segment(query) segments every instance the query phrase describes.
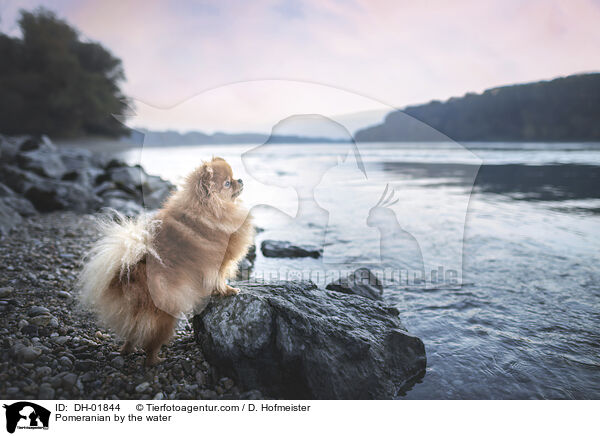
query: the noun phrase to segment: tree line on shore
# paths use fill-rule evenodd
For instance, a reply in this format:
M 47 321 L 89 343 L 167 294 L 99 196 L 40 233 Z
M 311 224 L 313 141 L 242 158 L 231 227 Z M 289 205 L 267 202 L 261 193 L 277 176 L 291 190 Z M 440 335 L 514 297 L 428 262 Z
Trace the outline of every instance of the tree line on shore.
M 89 134 L 109 136 L 119 136 L 128 132 L 127 128 L 113 116 L 127 113 L 129 102 L 120 89 L 120 85 L 125 78 L 121 61 L 100 44 L 82 39 L 78 31 L 46 9 L 40 8 L 33 12 L 21 11 L 19 22 L 21 37 L 14 37 L 0 33 L 0 120 L 0 132 L 6 134 L 45 134 L 55 137 L 71 137 Z
M 393 141 L 444 140 L 445 136 L 458 141 L 599 141 L 600 135 L 600 73 L 576 75 L 545 81 L 494 88 L 479 94 L 469 93 L 459 98 L 452 98 L 445 102 L 435 101 L 422 105 L 409 106 L 402 110 L 390 113 L 382 124 L 364 129 L 356 133 L 355 139 L 362 142 L 377 141 Z M 440 132 L 436 136 L 433 131 Z

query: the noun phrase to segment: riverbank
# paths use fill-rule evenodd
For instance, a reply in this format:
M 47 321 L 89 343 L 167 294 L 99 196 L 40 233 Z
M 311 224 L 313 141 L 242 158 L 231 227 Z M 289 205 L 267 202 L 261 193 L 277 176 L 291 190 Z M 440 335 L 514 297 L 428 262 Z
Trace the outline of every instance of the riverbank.
M 143 369 L 144 354 L 140 352 L 127 356 L 121 356 L 118 351 L 120 342 L 112 333 L 97 326 L 91 314 L 79 305 L 73 288 L 81 256 L 98 235 L 91 215 L 82 215 L 71 212 L 54 212 L 28 217 L 4 238 L 0 247 L 0 333 L 2 339 L 0 353 L 0 398 L 11 399 L 205 399 L 263 398 L 258 391 L 241 392 L 231 379 L 220 377 L 204 358 L 196 345 L 190 324 L 180 325 L 174 338 L 161 352 L 166 361 L 153 368 Z

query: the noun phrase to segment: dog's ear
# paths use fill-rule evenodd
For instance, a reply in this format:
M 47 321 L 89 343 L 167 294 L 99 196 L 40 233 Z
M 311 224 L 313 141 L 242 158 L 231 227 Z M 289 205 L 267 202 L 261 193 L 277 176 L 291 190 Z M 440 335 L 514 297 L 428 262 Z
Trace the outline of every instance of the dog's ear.
M 209 198 L 214 191 L 214 171 L 212 167 L 209 163 L 203 163 L 198 172 L 197 184 L 197 188 L 201 198 Z

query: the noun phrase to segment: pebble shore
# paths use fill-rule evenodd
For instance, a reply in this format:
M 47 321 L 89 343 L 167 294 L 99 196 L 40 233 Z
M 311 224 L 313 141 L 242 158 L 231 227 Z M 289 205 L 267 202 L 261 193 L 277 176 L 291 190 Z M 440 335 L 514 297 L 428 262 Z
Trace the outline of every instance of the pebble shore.
M 232 379 L 219 376 L 218 372 L 207 363 L 193 337 L 192 329 L 188 322 L 180 323 L 174 338 L 162 351 L 163 362 L 152 368 L 144 368 L 144 353 L 138 352 L 122 357 L 118 350 L 122 342 L 109 331 L 96 324 L 93 315 L 79 304 L 74 286 L 83 254 L 97 237 L 93 216 L 67 212 L 55 212 L 27 218 L 0 241 L 0 343 L 0 397 L 9 399 L 262 399 L 262 394 L 257 391 L 241 392 Z

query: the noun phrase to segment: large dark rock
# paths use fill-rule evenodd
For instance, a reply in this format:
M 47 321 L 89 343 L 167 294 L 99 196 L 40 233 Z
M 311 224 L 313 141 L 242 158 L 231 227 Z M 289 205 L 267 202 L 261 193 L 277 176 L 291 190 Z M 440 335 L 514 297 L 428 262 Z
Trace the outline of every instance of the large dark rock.
M 14 191 L 7 186 L 0 182 L 0 197 L 3 201 L 3 205 L 9 207 L 15 211 L 20 215 L 25 217 L 35 215 L 36 211 L 34 207 L 31 202 L 26 199 L 22 197 L 17 195 Z
M 287 258 L 308 257 L 319 258 L 323 250 L 315 246 L 306 244 L 304 245 L 295 245 L 288 241 L 264 240 L 261 244 L 261 251 L 265 257 L 283 257 Z
M 38 214 L 35 208 L 31 202 L 25 198 L 18 196 L 12 196 L 10 197 L 4 197 L 3 200 L 4 204 L 7 205 L 22 216 L 27 217 L 32 216 Z
M 310 282 L 279 282 L 268 284 L 240 282 L 241 293 L 236 296 L 212 299 L 204 311 L 193 319 L 196 338 L 209 362 L 222 372 L 235 378 L 242 389 L 256 389 L 278 398 L 301 399 L 372 399 L 391 398 L 409 387 L 424 374 L 426 359 L 424 345 L 420 339 L 408 334 L 398 318 L 398 311 L 381 303 L 352 295 L 322 291 Z
M 41 183 L 30 187 L 24 192 L 24 196 L 30 201 L 39 212 L 49 212 L 57 210 L 72 210 L 78 212 L 88 212 L 93 211 L 99 208 L 101 204 L 101 199 L 96 196 L 89 190 L 74 183 L 46 179 Z
M 16 160 L 20 168 L 33 172 L 40 176 L 58 179 L 64 175 L 67 170 L 55 146 L 48 142 L 39 145 L 38 148 L 30 151 L 22 151 L 17 155 Z M 21 146 L 21 150 L 23 150 L 23 146 Z
M 158 209 L 162 206 L 165 201 L 169 196 L 174 188 L 168 184 L 159 189 L 154 191 L 146 190 L 143 191 L 143 201 L 145 206 L 150 209 Z
M 8 197 L 0 197 L 0 236 L 5 236 L 15 227 L 22 222 L 22 218 L 6 201 Z
M 60 149 L 59 152 L 60 157 L 65 167 L 67 172 L 75 171 L 79 171 L 86 168 L 95 167 L 96 165 L 93 161 L 93 154 L 88 150 L 84 149 L 68 148 Z
M 43 184 L 45 179 L 31 172 L 19 168 L 13 165 L 5 165 L 0 168 L 0 178 L 2 182 L 18 194 L 24 194 L 29 188 Z
M 357 295 L 375 300 L 381 300 L 383 293 L 383 286 L 380 280 L 367 268 L 359 268 L 346 278 L 342 278 L 330 283 L 326 287 L 326 289 L 344 293 Z
M 38 212 L 48 212 L 58 210 L 72 210 L 80 212 L 88 212 L 96 210 L 101 204 L 101 199 L 94 194 L 91 189 L 68 181 L 64 181 L 41 177 L 31 172 L 20 169 L 13 166 L 3 166 L 0 172 L 3 182 L 13 190 L 27 199 L 35 208 Z
M 138 191 L 141 187 L 145 173 L 141 167 L 132 167 L 127 166 L 123 167 L 118 167 L 112 168 L 107 171 L 107 177 L 122 189 L 134 192 Z
M 15 192 L 3 183 L 0 183 L 0 197 L 11 197 L 15 195 Z
M 5 137 L 0 135 L 0 183 L 0 197 L 6 197 L 4 203 L 24 217 L 38 212 L 48 212 L 56 210 L 71 210 L 79 212 L 94 212 L 103 207 L 114 208 L 130 216 L 143 212 L 143 204 L 150 209 L 160 208 L 175 186 L 157 176 L 148 176 L 140 165 L 129 166 L 121 160 L 111 159 L 106 156 L 92 153 L 87 149 L 67 148 L 59 149 L 46 137 L 25 136 L 19 137 Z
M 124 215 L 129 217 L 133 217 L 138 215 L 142 213 L 144 209 L 139 203 L 133 200 L 113 197 L 111 197 L 104 200 L 103 207 L 107 207 L 118 211 Z
M 15 160 L 20 148 L 20 144 L 23 138 L 0 135 L 0 161 L 4 164 L 12 164 Z
M 53 152 L 57 151 L 56 147 L 46 135 L 37 136 L 35 135 L 23 135 L 25 136 L 15 137 L 19 143 L 19 151 L 26 152 L 36 150 L 43 150 Z
M 175 186 L 169 182 L 157 176 L 148 175 L 144 172 L 143 174 L 141 187 L 143 195 L 143 201 L 145 206 L 150 209 L 159 209 L 175 188 Z

